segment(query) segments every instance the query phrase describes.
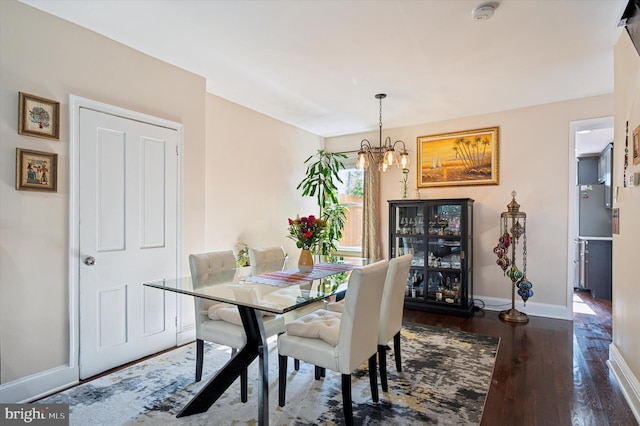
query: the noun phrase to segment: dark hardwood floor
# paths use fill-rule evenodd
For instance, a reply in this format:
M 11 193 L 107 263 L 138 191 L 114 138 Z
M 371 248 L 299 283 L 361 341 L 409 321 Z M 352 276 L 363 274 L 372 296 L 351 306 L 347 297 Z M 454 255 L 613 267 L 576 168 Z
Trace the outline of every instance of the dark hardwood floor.
M 611 302 L 603 299 L 592 298 L 590 292 L 575 292 L 574 297 L 574 322 L 531 316 L 528 324 L 517 324 L 504 322 L 499 319 L 497 311 L 476 311 L 471 318 L 466 318 L 409 310 L 404 310 L 404 320 L 412 322 L 501 337 L 492 381 L 483 414 L 482 426 L 615 426 L 639 426 L 606 364 L 612 331 Z M 122 366 L 81 382 L 85 382 L 126 366 Z
M 482 426 L 507 425 L 519 426 L 532 425 L 550 425 L 599 426 L 616 425 L 627 426 L 638 425 L 606 363 L 608 356 L 608 347 L 612 340 L 611 301 L 591 297 L 590 292 L 575 292 L 574 297 L 574 322 L 531 316 L 527 325 L 502 322 L 495 311 L 476 311 L 470 319 L 409 310 L 405 310 L 404 317 L 406 321 L 451 328 L 501 338 L 492 381 L 483 415 Z

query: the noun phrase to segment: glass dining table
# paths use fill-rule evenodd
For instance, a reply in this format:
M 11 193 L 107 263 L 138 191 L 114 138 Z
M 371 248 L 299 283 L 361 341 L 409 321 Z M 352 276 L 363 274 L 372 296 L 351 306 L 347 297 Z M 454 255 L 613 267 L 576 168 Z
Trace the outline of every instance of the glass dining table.
M 359 264 L 333 263 L 320 263 L 315 265 L 312 273 L 301 273 L 296 269 L 286 270 L 239 278 L 238 270 L 225 271 L 208 275 L 205 279 L 194 279 L 187 277 L 142 283 L 145 286 L 225 303 L 237 306 L 246 336 L 246 343 L 201 389 L 178 413 L 177 418 L 206 412 L 252 362 L 258 357 L 260 384 L 258 388 L 258 425 L 269 425 L 268 364 L 268 352 L 266 335 L 262 317 L 265 312 L 276 315 L 296 310 L 313 303 L 346 292 L 350 273 Z

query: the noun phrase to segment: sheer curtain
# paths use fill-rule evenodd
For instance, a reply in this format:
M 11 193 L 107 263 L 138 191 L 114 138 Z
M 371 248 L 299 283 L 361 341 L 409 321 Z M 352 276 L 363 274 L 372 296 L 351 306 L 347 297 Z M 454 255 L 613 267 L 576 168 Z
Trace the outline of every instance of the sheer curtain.
M 380 231 L 381 227 L 380 220 L 380 173 L 376 167 L 370 167 L 365 171 L 364 178 L 363 222 L 362 237 L 362 256 L 373 262 L 381 260 L 382 256 Z

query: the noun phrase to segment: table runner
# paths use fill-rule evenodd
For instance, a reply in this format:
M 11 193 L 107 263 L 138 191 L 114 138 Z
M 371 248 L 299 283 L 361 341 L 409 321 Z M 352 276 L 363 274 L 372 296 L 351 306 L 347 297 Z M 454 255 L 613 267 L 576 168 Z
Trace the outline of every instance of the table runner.
M 314 280 L 338 273 L 349 271 L 358 267 L 357 265 L 329 263 L 319 263 L 314 265 L 313 271 L 309 273 L 303 273 L 295 269 L 284 270 L 247 277 L 243 280 L 247 281 L 281 287 L 286 287 L 292 285 L 305 283 Z

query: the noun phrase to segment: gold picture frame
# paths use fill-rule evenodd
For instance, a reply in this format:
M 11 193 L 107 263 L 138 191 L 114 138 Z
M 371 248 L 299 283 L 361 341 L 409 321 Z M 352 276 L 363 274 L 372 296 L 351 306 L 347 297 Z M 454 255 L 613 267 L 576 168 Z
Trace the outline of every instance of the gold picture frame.
M 633 130 L 632 137 L 632 143 L 633 163 L 635 165 L 640 164 L 640 125 Z
M 426 136 L 418 136 L 417 141 L 417 184 L 418 188 L 453 186 L 476 185 L 497 185 L 499 181 L 499 126 Z
M 16 190 L 44 191 L 49 192 L 57 192 L 57 180 L 58 154 L 24 149 L 16 148 Z
M 60 103 L 56 101 L 43 98 L 22 92 L 19 92 L 19 115 L 18 132 L 19 134 L 32 136 L 54 140 L 59 140 Z

